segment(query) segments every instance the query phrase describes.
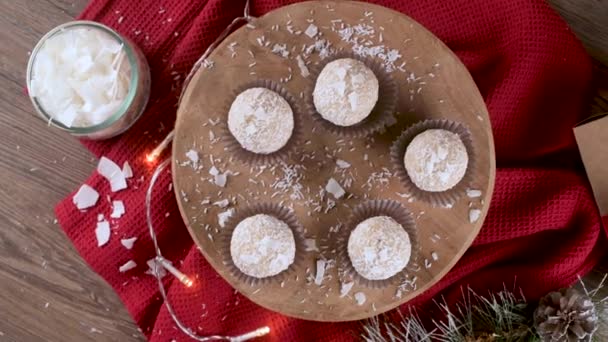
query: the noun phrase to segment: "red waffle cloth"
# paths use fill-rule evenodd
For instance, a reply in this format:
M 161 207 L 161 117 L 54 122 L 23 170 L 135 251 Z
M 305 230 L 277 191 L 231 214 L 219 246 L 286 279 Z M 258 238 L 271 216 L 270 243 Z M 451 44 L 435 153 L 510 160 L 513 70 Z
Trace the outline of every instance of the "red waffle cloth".
M 422 306 L 439 293 L 450 301 L 459 296 L 461 286 L 469 285 L 481 291 L 502 289 L 503 284 L 520 286 L 529 299 L 538 297 L 553 289 L 569 285 L 597 263 L 606 247 L 599 216 L 577 154 L 572 128 L 585 114 L 592 72 L 590 60 L 566 24 L 543 0 L 408 0 L 385 0 L 376 2 L 411 16 L 443 40 L 462 60 L 473 76 L 485 99 L 491 116 L 498 166 L 495 189 L 490 210 L 482 230 L 471 248 L 445 278 L 413 302 Z M 83 213 L 76 209 L 70 196 L 57 206 L 56 212 L 62 227 L 88 264 L 112 285 L 145 335 L 152 341 L 188 340 L 175 327 L 160 299 L 155 279 L 146 273 L 146 261 L 155 256 L 145 223 L 144 208 L 145 187 L 152 171 L 142 158 L 169 132 L 175 118 L 175 106 L 181 82 L 199 56 L 232 19 L 242 14 L 244 0 L 172 1 L 92 0 L 80 18 L 100 21 L 130 37 L 142 48 L 151 66 L 153 81 L 151 100 L 143 117 L 123 136 L 104 142 L 84 142 L 96 156 L 104 155 L 121 164 L 128 160 L 134 168 L 135 176 L 127 190 L 111 194 L 107 181 L 96 173 L 86 181 L 103 195 L 97 206 Z M 187 274 L 197 274 L 195 286 L 189 289 L 166 276 L 170 300 L 183 321 L 199 334 L 239 334 L 267 324 L 273 330 L 267 339 L 274 341 L 311 340 L 351 340 L 357 332 L 360 323 L 318 323 L 289 318 L 259 307 L 237 293 L 215 273 L 194 246 L 180 217 L 172 191 L 167 191 L 171 176 L 166 172 L 162 177 L 153 200 L 153 219 L 164 254 Z M 125 201 L 126 215 L 113 223 L 111 241 L 101 248 L 97 247 L 94 229 L 99 212 L 109 217 L 111 207 L 106 197 Z M 289 2 L 276 0 L 252 0 L 252 14 L 260 15 Z M 137 268 L 120 274 L 117 268 L 130 259 L 136 260 Z M 124 249 L 120 238 L 138 237 L 133 250 Z

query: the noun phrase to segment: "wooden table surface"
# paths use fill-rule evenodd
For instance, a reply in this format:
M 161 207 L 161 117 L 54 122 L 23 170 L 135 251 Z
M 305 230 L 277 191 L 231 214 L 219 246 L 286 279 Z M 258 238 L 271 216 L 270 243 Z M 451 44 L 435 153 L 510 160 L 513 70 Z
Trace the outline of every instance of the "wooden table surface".
M 30 1 L 0 0 L 0 76 L 2 80 L 0 91 L 0 207 L 0 341 L 138 341 L 145 340 L 112 290 L 102 279 L 88 268 L 54 220 L 53 206 L 85 180 L 95 167 L 96 161 L 77 141 L 56 130 L 49 129 L 42 121 L 32 115 L 33 109 L 23 90 L 28 53 L 42 35 L 56 25 L 71 20 L 85 7 L 87 0 L 42 0 Z M 608 111 L 608 73 L 601 63 L 608 64 L 608 0 L 551 0 L 552 5 L 568 20 L 591 54 L 598 62 L 597 74 L 601 80 L 592 112 Z M 605 263 L 585 278 L 592 285 L 607 270 Z

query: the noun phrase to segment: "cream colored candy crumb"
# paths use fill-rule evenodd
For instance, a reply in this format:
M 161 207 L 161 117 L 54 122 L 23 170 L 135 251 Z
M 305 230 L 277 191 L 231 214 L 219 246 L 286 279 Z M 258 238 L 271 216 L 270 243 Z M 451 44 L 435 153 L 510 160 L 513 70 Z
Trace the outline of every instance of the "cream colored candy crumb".
M 367 219 L 358 224 L 354 230 L 352 231 L 348 240 L 348 254 L 353 266 L 358 273 L 365 278 L 371 280 L 381 280 L 388 279 L 404 269 L 410 259 L 412 247 L 409 235 L 399 223 L 392 218 L 387 216 L 375 216 Z
M 258 87 L 248 89 L 239 94 L 233 102 L 228 113 L 228 123 L 229 131 L 245 150 L 260 154 L 269 154 L 277 151 L 284 147 L 291 137 L 294 127 L 294 114 L 288 102 L 280 94 L 265 88 Z
M 230 251 L 232 259 L 238 269 L 250 276 L 258 278 L 270 277 L 276 275 L 285 270 L 293 263 L 295 256 L 295 241 L 293 233 L 288 225 L 284 222 L 272 216 L 264 214 L 257 214 L 241 221 L 236 227 L 231 238 Z
M 412 141 L 407 148 L 404 157 L 404 162 L 407 173 L 414 184 L 419 188 L 425 191 L 438 192 L 449 190 L 459 183 L 464 176 L 467 169 L 469 158 L 466 148 L 458 134 L 442 129 L 431 129 L 418 134 Z
M 316 109 L 323 118 L 339 126 L 351 126 L 362 122 L 372 111 L 378 99 L 379 83 L 372 70 L 367 67 L 363 62 L 349 58 L 343 58 L 331 62 L 326 65 L 318 76 L 313 93 L 313 101 Z

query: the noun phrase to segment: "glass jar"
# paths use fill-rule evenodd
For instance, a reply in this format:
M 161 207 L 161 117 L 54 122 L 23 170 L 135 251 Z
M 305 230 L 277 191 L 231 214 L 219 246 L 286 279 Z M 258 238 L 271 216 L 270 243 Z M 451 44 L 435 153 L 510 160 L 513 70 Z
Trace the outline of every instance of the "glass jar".
M 27 86 L 30 99 L 36 111 L 40 117 L 51 125 L 78 137 L 95 140 L 107 139 L 118 135 L 124 132 L 134 124 L 144 111 L 150 95 L 151 79 L 150 70 L 145 57 L 139 48 L 129 39 L 120 35 L 115 31 L 102 24 L 90 21 L 73 21 L 61 25 L 53 29 L 42 37 L 31 53 L 27 68 Z M 32 87 L 33 74 L 37 56 L 47 41 L 51 38 L 78 28 L 84 28 L 90 30 L 98 30 L 120 44 L 130 67 L 130 75 L 128 89 L 124 98 L 118 108 L 109 115 L 105 120 L 100 123 L 88 126 L 75 126 L 69 127 L 54 119 L 52 115 L 45 110 L 36 96 L 33 96 Z

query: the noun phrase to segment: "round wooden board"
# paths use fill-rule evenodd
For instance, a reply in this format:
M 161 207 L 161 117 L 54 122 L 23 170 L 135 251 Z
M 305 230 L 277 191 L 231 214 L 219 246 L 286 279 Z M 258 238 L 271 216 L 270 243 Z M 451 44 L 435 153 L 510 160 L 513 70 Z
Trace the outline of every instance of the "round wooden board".
M 431 33 L 407 16 L 379 6 L 358 2 L 315 1 L 295 4 L 278 9 L 235 31 L 210 55 L 208 64 L 197 72 L 186 91 L 178 113 L 173 151 L 173 169 L 174 187 L 182 215 L 193 238 L 210 264 L 237 290 L 261 306 L 290 316 L 317 321 L 343 321 L 363 319 L 387 311 L 412 299 L 434 284 L 452 268 L 470 245 L 480 230 L 488 209 L 495 179 L 495 154 L 488 114 L 484 102 L 469 73 L 456 56 Z M 309 116 L 303 116 L 305 141 L 286 165 L 270 165 L 262 172 L 231 158 L 224 150 L 224 143 L 219 140 L 221 122 L 226 119 L 225 105 L 236 87 L 261 78 L 279 82 L 305 106 L 300 94 L 306 92 L 312 81 L 301 74 L 296 55 L 303 55 L 310 68 L 321 60 L 326 41 L 332 51 L 353 52 L 354 38 L 364 47 L 384 46 L 385 66 L 397 68 L 392 73 L 399 86 L 398 121 L 383 134 L 365 139 L 340 139 L 315 126 Z M 334 264 L 336 257 L 332 250 L 336 235 L 333 231 L 338 224 L 346 221 L 352 208 L 366 199 L 390 199 L 399 201 L 415 215 L 421 248 L 418 271 L 408 275 L 408 279 L 400 288 L 393 286 L 382 289 L 370 289 L 356 284 L 345 297 L 340 296 L 340 277 L 335 266 L 327 269 L 321 286 L 314 284 L 316 260 L 321 257 Z M 476 151 L 476 161 L 472 189 L 480 190 L 482 195 L 476 198 L 463 197 L 451 208 L 436 208 L 421 202 L 408 200 L 398 179 L 394 177 L 389 159 L 389 146 L 402 130 L 412 123 L 427 118 L 446 118 L 466 124 L 471 131 Z M 215 243 L 221 229 L 217 214 L 264 201 L 279 203 L 292 208 L 306 231 L 306 238 L 315 239 L 320 250 L 306 253 L 305 262 L 307 271 L 290 278 L 283 284 L 275 282 L 262 286 L 250 286 L 240 282 L 226 269 Z M 318 195 L 332 176 L 345 187 L 349 198 L 335 200 L 336 206 L 330 209 L 333 197 Z M 229 172 L 226 187 L 217 187 L 208 171 L 213 166 L 221 172 Z M 197 150 L 200 160 L 197 168 L 185 156 L 189 150 Z M 472 224 L 469 219 L 470 208 L 482 210 L 480 218 Z M 320 32 L 312 38 L 303 33 L 312 22 Z M 337 158 L 346 161 L 352 165 L 344 170 L 336 166 Z M 360 306 L 353 297 L 360 291 L 367 300 Z M 229 207 L 221 208 L 213 203 L 226 199 L 230 201 Z M 306 48 L 316 43 L 318 48 L 308 55 Z M 281 57 L 282 45 L 290 53 Z M 301 189 L 303 199 L 297 199 L 297 189 Z M 349 26 L 354 33 L 348 40 Z

